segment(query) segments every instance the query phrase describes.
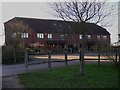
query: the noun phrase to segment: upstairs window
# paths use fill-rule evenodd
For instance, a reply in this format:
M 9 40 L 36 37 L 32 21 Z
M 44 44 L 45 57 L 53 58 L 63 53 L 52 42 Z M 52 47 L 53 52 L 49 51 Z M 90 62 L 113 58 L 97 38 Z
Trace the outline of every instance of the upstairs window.
M 54 26 L 56 26 L 56 23 L 53 23 Z
M 105 35 L 103 35 L 103 39 L 107 39 L 107 36 Z
M 37 33 L 37 38 L 44 38 L 44 34 L 42 33 Z
M 60 27 L 62 27 L 62 24 L 60 24 Z
M 97 35 L 97 39 L 100 39 L 100 35 Z
M 84 35 L 79 35 L 79 39 L 82 39 L 82 36 Z
M 91 35 L 87 35 L 88 39 L 91 39 Z
M 16 37 L 17 35 L 18 34 L 14 33 L 13 32 L 12 37 Z
M 48 34 L 48 37 L 49 39 L 52 38 L 52 34 Z
M 28 33 L 21 33 L 21 38 L 28 38 Z
M 64 39 L 65 36 L 62 34 L 60 36 L 61 39 Z

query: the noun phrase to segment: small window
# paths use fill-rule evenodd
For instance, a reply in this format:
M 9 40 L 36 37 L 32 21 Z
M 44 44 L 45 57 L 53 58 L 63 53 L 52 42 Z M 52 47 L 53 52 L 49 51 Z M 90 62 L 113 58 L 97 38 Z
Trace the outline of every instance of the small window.
M 16 37 L 17 35 L 18 34 L 14 33 L 13 32 L 12 37 Z
M 88 39 L 91 39 L 91 35 L 87 35 Z
M 52 38 L 52 34 L 48 34 L 48 38 Z
M 28 33 L 21 33 L 21 38 L 28 38 Z
M 103 39 L 107 39 L 107 36 L 105 35 L 103 35 Z
M 82 35 L 79 35 L 79 39 L 82 39 Z
M 44 38 L 44 34 L 42 33 L 37 33 L 37 38 Z
M 64 35 L 62 33 L 60 36 L 61 39 L 64 39 Z
M 100 35 L 97 35 L 97 39 L 100 39 Z
M 53 26 L 56 26 L 56 23 L 53 23 Z
M 62 27 L 62 24 L 60 24 L 60 27 Z
M 72 26 L 68 26 L 69 30 L 71 27 Z

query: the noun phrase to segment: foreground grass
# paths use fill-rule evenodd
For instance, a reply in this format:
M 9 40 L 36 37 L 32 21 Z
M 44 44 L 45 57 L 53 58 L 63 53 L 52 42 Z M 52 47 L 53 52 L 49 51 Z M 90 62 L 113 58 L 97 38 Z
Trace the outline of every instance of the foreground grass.
M 19 75 L 20 80 L 26 88 L 117 88 L 118 86 L 118 73 L 117 68 L 111 65 L 99 65 L 101 66 L 95 65 L 85 65 L 85 74 L 84 76 L 80 76 L 79 73 L 79 65 L 74 65 L 72 66 L 68 66 L 66 69 L 65 67 L 53 69 L 52 71 L 47 70 L 39 71 L 31 73 L 27 73 L 25 74 Z

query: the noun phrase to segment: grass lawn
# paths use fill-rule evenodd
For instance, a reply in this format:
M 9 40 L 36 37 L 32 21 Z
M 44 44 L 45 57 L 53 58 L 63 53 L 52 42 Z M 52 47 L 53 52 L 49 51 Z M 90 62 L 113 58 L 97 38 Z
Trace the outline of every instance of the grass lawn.
M 50 70 L 52 71 L 48 70 L 36 71 L 35 72 L 23 74 L 19 75 L 20 82 L 26 87 L 24 88 L 117 88 L 118 86 L 118 72 L 116 67 L 112 65 L 99 65 L 101 66 L 90 64 L 92 65 L 87 65 L 89 64 L 85 65 L 85 74 L 84 76 L 80 76 L 79 73 L 79 65 L 74 65 L 66 67 L 57 68 Z

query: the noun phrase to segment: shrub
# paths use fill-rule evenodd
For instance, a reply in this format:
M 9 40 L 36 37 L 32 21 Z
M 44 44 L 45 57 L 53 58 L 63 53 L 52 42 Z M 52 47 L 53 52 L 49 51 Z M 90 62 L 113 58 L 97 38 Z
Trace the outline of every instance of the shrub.
M 23 63 L 24 61 L 24 50 L 20 48 L 17 48 L 15 54 L 16 52 L 16 63 L 14 60 L 14 48 L 13 50 L 12 46 L 3 46 L 2 49 L 2 64 L 12 64 Z

